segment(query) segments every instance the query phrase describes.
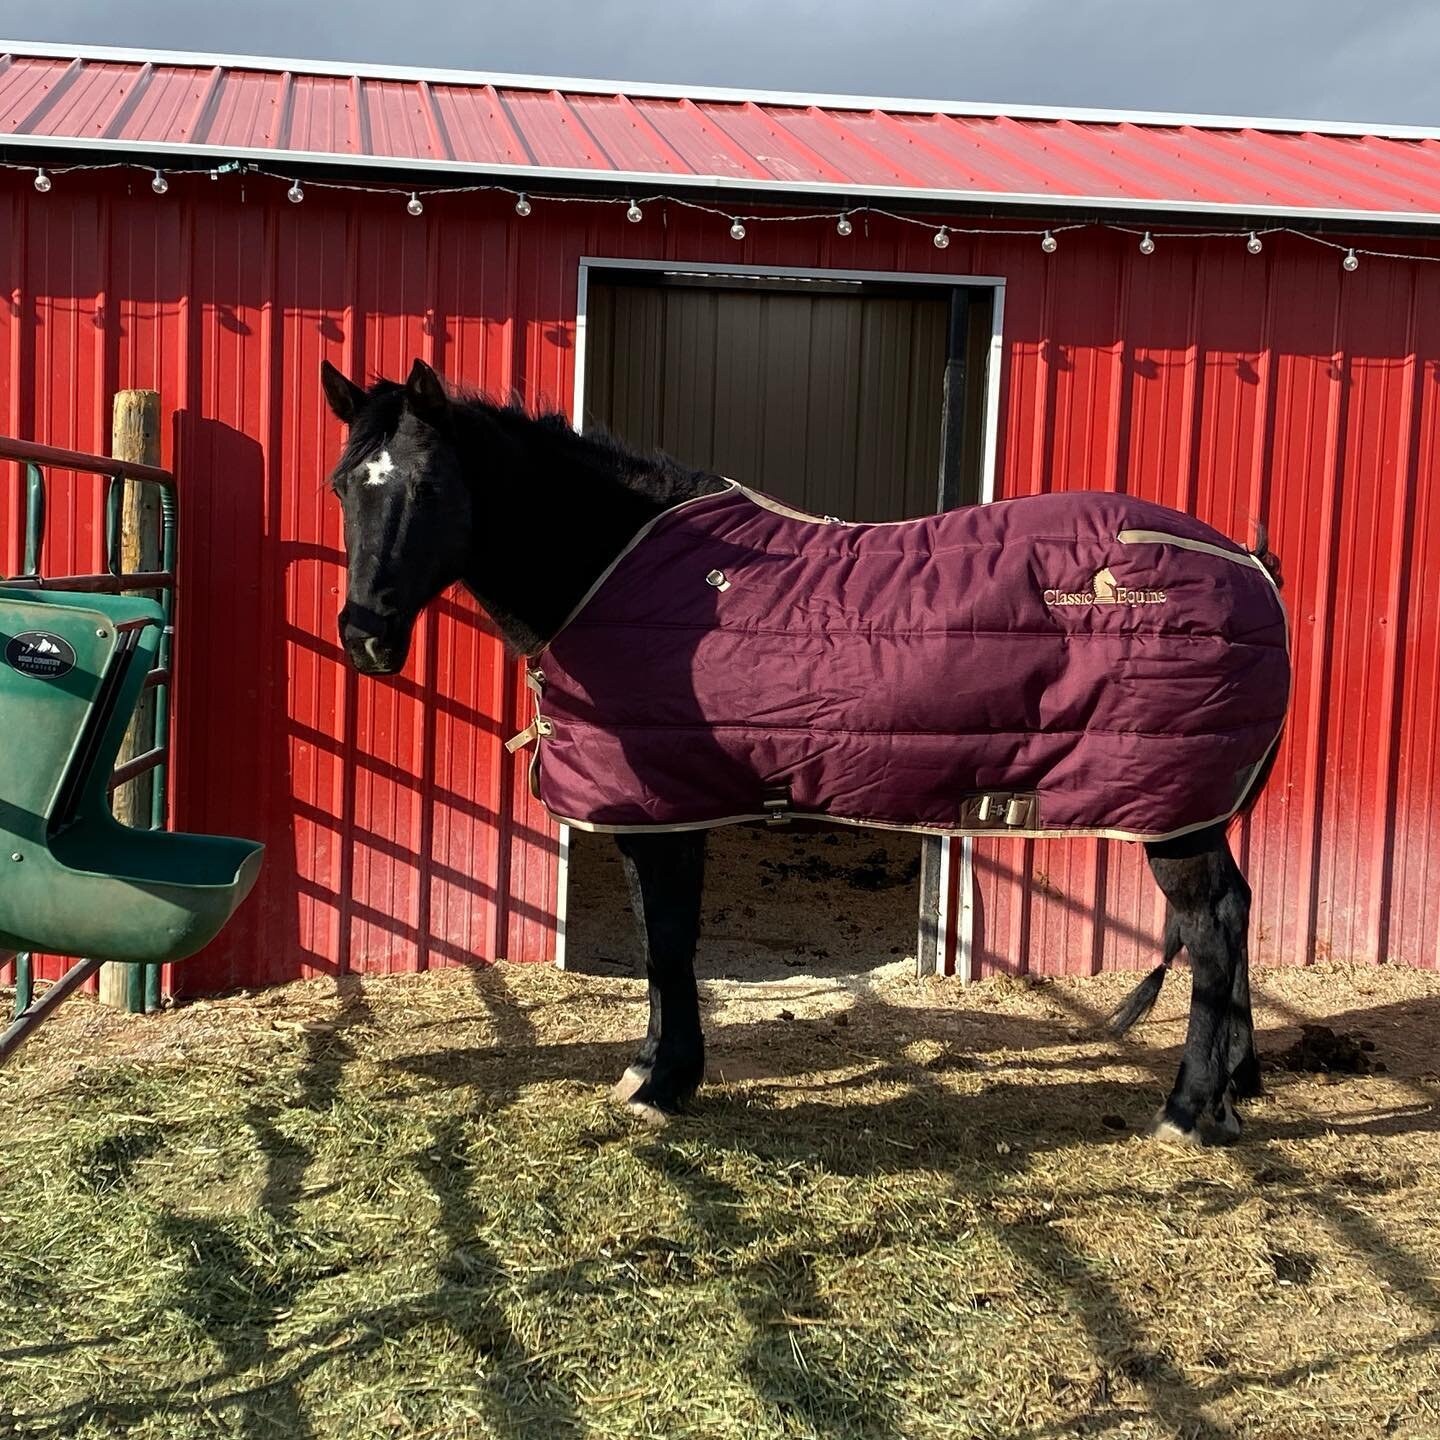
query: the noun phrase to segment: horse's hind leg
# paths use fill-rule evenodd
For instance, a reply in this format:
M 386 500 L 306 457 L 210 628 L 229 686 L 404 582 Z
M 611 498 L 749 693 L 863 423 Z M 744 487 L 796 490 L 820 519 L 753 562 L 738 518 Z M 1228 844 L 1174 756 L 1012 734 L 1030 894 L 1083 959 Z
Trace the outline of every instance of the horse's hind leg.
M 1247 948 L 1250 891 L 1229 850 L 1222 827 L 1217 826 L 1174 841 L 1147 844 L 1147 853 L 1157 881 L 1171 905 L 1192 969 L 1192 997 L 1185 1049 L 1176 1082 L 1155 1125 L 1156 1135 L 1189 1143 L 1232 1140 L 1239 1135 L 1240 1122 L 1231 1102 L 1232 1074 L 1249 1085 L 1258 1085 L 1249 1008 Z
M 704 1052 L 693 960 L 699 935 L 705 842 L 704 831 L 659 834 L 620 834 L 616 836 L 639 929 L 649 988 L 649 1023 L 645 1039 L 613 1095 L 647 1120 L 658 1122 L 678 1109 L 694 1093 L 703 1078 Z
M 1261 1073 L 1255 1046 L 1249 980 L 1248 925 L 1250 889 L 1236 866 L 1238 882 L 1243 898 L 1243 918 L 1239 927 L 1239 955 L 1232 983 L 1229 1022 L 1227 1063 L 1234 1094 L 1237 1099 L 1256 1099 L 1264 1093 Z

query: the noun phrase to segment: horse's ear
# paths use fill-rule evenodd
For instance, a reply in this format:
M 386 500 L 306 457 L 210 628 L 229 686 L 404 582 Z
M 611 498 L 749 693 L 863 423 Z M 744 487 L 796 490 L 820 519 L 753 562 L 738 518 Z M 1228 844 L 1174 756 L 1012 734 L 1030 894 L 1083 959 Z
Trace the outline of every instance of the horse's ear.
M 422 360 L 416 357 L 406 383 L 406 397 L 411 410 L 420 418 L 432 423 L 440 421 L 448 411 L 449 399 L 443 383 L 433 369 Z
M 364 390 L 348 378 L 327 360 L 323 360 L 321 367 L 322 386 L 331 409 L 342 422 L 350 424 L 367 398 Z

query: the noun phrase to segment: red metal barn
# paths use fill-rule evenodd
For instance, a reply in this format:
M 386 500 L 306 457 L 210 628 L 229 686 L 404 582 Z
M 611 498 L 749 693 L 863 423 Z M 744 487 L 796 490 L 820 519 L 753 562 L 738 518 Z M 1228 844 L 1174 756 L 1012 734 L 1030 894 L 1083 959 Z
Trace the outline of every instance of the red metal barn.
M 502 743 L 524 723 L 516 670 L 465 597 L 447 596 L 423 622 L 410 669 L 396 683 L 361 682 L 343 665 L 333 627 L 344 578 L 339 516 L 323 482 L 342 439 L 316 382 L 322 356 L 355 375 L 402 374 L 416 354 L 468 385 L 570 410 L 603 394 L 607 415 L 723 439 L 741 458 L 806 439 L 796 461 L 819 485 L 844 472 L 856 513 L 1067 488 L 1128 488 L 1190 511 L 1240 539 L 1263 519 L 1283 560 L 1299 668 L 1291 722 L 1271 787 L 1239 837 L 1258 900 L 1254 954 L 1264 964 L 1334 959 L 1435 965 L 1440 933 L 1440 760 L 1440 456 L 1440 140 L 1428 133 L 1160 117 L 986 111 L 903 102 L 741 94 L 15 45 L 1 62 L 0 431 L 78 450 L 103 451 L 116 388 L 156 387 L 170 421 L 164 444 L 182 490 L 175 819 L 181 827 L 260 837 L 270 849 L 260 886 L 219 944 L 175 979 L 189 991 L 352 971 L 409 971 L 481 957 L 554 959 L 563 909 L 561 840 Z M 1152 963 L 1160 917 L 1138 846 L 993 840 L 944 847 L 944 885 L 931 895 L 948 969 L 1082 972 Z M 58 571 L 96 541 L 98 500 L 59 491 L 48 568 Z M 6 477 L 2 570 L 17 566 L 16 486 Z M 890 494 L 884 456 L 923 478 L 919 499 Z M 854 366 L 848 392 L 814 388 L 825 357 Z M 763 353 L 761 392 L 744 389 Z

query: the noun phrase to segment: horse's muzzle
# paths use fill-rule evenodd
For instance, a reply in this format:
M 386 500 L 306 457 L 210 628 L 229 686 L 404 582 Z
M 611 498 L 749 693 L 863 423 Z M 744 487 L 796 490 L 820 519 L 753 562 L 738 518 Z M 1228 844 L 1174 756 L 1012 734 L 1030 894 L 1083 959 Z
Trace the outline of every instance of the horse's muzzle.
M 350 662 L 359 673 L 376 676 L 390 675 L 402 670 L 407 660 L 410 641 L 410 627 L 378 623 L 375 617 L 355 614 L 351 606 L 341 610 L 339 618 L 340 638 Z

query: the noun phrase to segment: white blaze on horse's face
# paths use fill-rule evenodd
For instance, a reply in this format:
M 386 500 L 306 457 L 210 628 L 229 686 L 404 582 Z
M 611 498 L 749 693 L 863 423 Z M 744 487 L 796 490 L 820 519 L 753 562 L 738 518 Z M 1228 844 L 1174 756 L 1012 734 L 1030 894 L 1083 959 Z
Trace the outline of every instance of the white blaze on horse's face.
M 375 459 L 365 462 L 368 474 L 365 483 L 369 485 L 379 485 L 384 484 L 386 480 L 394 471 L 395 467 L 388 450 L 381 450 L 380 455 Z

